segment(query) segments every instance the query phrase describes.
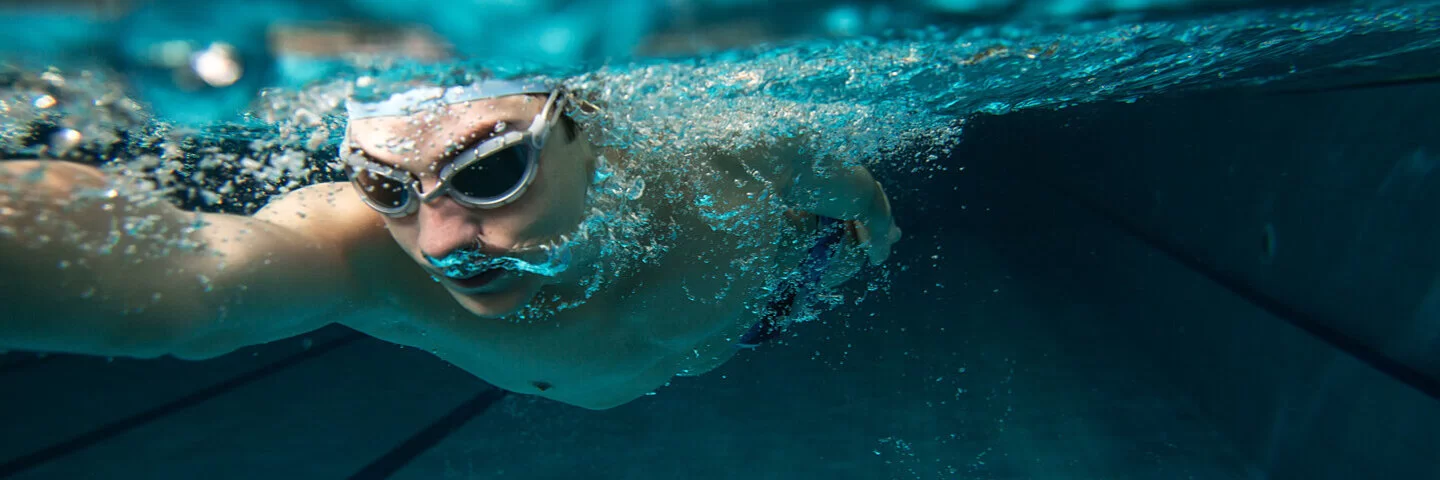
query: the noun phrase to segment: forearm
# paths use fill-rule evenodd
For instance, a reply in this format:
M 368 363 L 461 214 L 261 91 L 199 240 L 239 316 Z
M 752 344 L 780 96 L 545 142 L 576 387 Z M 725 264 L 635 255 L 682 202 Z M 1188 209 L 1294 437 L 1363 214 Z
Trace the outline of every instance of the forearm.
M 879 265 L 888 258 L 891 245 L 900 239 L 901 234 L 892 217 L 889 201 L 883 189 L 863 166 L 842 164 L 825 166 L 802 164 L 797 166 L 786 194 L 787 200 L 800 209 L 824 216 L 844 220 L 854 221 L 856 238 L 865 248 L 872 264 Z
M 888 215 L 884 194 L 879 185 L 862 165 L 834 165 L 823 167 L 807 167 L 798 169 L 786 194 L 786 199 L 798 209 L 819 215 L 842 220 L 854 220 L 865 222 Z
M 183 275 L 173 261 L 163 260 L 166 247 L 153 238 L 125 235 L 126 226 L 144 222 L 152 229 L 181 231 L 183 227 L 179 212 L 163 202 L 139 206 L 123 195 L 107 195 L 105 178 L 90 167 L 56 162 L 6 162 L 0 182 L 0 244 L 0 290 L 11 299 L 0 306 L 0 343 L 12 348 L 106 354 L 133 351 L 139 346 L 161 343 L 161 337 L 176 334 L 159 320 L 175 315 L 186 295 L 167 299 L 149 283 L 155 275 Z M 135 326 L 119 338 L 103 325 L 122 315 Z
M 0 164 L 11 179 L 0 178 L 0 195 L 0 291 L 13 300 L 0 303 L 0 345 L 17 349 L 145 357 L 183 352 L 184 347 L 228 330 L 252 328 L 247 323 L 268 313 L 285 313 L 260 299 L 285 296 L 276 288 L 298 290 L 305 286 L 296 281 L 248 286 L 236 278 L 265 279 L 263 269 L 306 268 L 319 273 L 327 262 L 323 253 L 309 259 L 297 255 L 260 261 L 236 257 L 236 246 L 278 235 L 253 220 L 187 213 L 149 194 L 129 196 L 111 188 L 113 183 L 90 167 L 49 161 L 38 173 L 33 162 Z M 216 239 L 214 221 L 255 224 L 219 229 L 233 233 Z M 269 275 L 282 280 L 288 276 Z

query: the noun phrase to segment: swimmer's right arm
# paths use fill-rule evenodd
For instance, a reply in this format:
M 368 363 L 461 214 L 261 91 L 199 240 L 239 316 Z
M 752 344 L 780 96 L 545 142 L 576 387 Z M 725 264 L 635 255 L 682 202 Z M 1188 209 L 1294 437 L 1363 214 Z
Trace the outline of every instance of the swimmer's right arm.
M 0 294 L 8 299 L 0 302 L 0 348 L 116 356 L 204 358 L 225 354 L 238 348 L 296 335 L 319 327 L 350 298 L 354 298 L 340 231 L 345 232 L 327 202 L 342 189 L 329 183 L 305 188 L 272 203 L 254 217 L 186 212 L 165 201 L 147 201 L 109 194 L 112 180 L 93 167 L 58 161 L 0 161 Z

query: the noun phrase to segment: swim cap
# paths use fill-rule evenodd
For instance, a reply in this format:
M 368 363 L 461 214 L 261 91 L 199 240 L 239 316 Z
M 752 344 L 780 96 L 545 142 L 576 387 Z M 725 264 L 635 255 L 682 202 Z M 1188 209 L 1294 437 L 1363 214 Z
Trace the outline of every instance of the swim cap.
M 488 79 L 470 85 L 446 87 L 435 86 L 419 87 L 394 94 L 383 100 L 371 102 L 361 102 L 352 98 L 346 102 L 347 114 L 350 120 L 378 117 L 409 115 L 418 109 L 435 107 L 464 102 L 522 94 L 547 94 L 554 89 L 543 82 Z

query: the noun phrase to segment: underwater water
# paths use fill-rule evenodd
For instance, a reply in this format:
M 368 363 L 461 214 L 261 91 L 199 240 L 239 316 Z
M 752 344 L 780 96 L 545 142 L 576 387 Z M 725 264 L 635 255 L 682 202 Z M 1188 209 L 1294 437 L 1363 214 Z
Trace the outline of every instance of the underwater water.
M 594 412 L 524 395 L 506 395 L 422 350 L 397 347 L 336 326 L 200 362 L 9 352 L 0 356 L 4 435 L 0 435 L 0 478 L 631 478 L 1082 479 L 1435 478 L 1440 412 L 1440 281 L 1436 153 L 1440 3 L 1039 2 L 612 2 L 496 2 L 465 7 L 362 1 L 327 4 L 219 2 L 204 10 L 164 1 L 79 16 L 27 10 L 9 16 L 1 50 L 0 151 L 8 158 L 90 162 L 124 180 L 94 193 L 231 213 L 253 213 L 269 199 L 308 184 L 345 178 L 335 165 L 347 97 L 387 92 L 413 81 L 461 85 L 489 76 L 543 78 L 559 82 L 595 109 L 570 112 L 600 145 L 627 150 L 636 161 L 615 176 L 587 224 L 610 274 L 666 254 L 664 223 L 625 201 L 664 194 L 740 239 L 759 238 L 777 204 L 731 210 L 704 200 L 715 179 L 695 160 L 697 152 L 738 150 L 795 141 L 811 157 L 864 165 L 886 186 L 905 235 L 890 262 L 831 292 L 832 309 L 800 323 L 784 339 L 611 411 Z M 425 26 L 440 46 L 358 55 L 287 46 L 268 25 L 353 18 Z M 165 235 L 140 222 L 113 229 L 116 235 Z M 75 238 L 91 253 L 111 255 L 107 238 Z M 691 179 L 685 188 L 656 188 L 661 175 Z M 11 228 L 0 235 L 47 242 Z M 501 26 L 476 28 L 469 14 Z

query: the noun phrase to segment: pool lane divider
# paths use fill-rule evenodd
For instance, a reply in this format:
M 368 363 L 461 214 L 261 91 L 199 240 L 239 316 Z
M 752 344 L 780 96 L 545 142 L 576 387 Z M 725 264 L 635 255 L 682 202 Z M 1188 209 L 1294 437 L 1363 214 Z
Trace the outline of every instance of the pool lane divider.
M 1052 182 L 1047 182 L 1051 190 L 1100 217 L 1109 223 L 1188 269 L 1206 278 L 1273 316 L 1303 331 L 1400 382 L 1435 400 L 1440 401 L 1440 380 L 1329 326 L 1327 322 L 1264 293 L 1237 276 L 1227 274 L 1201 261 L 1198 256 L 1184 251 L 1180 247 L 1146 231 L 1126 218 Z
M 0 464 L 0 478 L 11 476 L 80 451 L 142 426 L 178 412 L 315 358 L 365 337 L 357 332 L 351 332 L 344 336 L 315 346 L 241 375 L 194 392 L 172 401 L 92 430 Z
M 482 414 L 506 395 L 506 391 L 495 387 L 490 387 L 468 400 L 405 440 L 385 454 L 377 458 L 349 477 L 348 480 L 382 480 L 390 477 L 419 456 L 459 429 L 472 419 Z

